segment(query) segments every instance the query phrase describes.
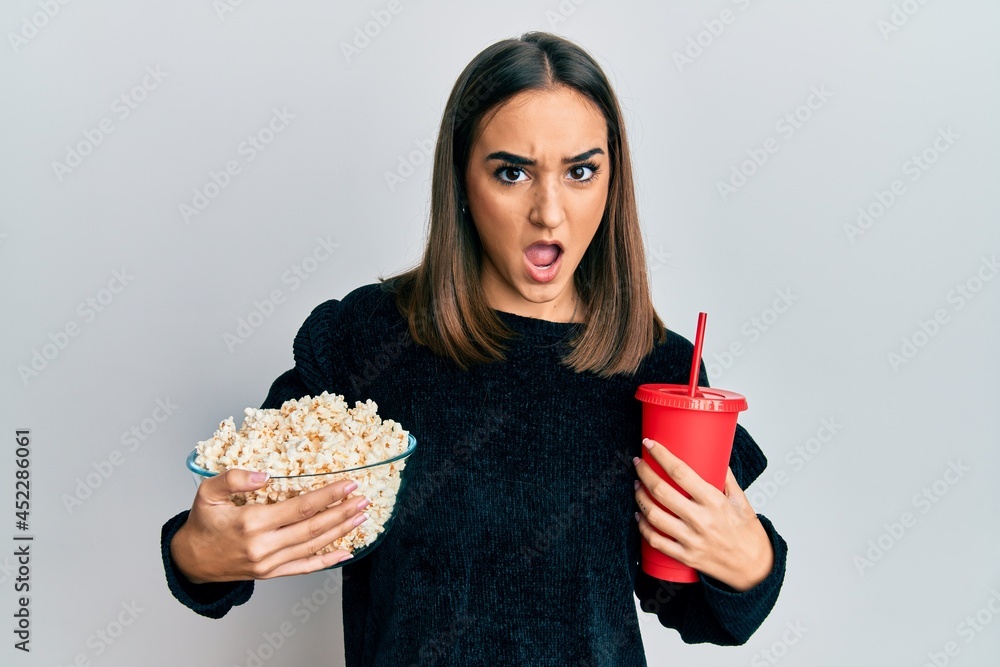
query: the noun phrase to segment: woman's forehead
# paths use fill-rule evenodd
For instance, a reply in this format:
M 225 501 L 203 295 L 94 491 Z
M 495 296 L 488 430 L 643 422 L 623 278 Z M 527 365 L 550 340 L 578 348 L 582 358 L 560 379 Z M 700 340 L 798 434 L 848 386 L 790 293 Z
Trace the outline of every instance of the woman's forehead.
M 603 115 L 594 103 L 573 89 L 561 87 L 553 90 L 539 90 L 525 91 L 514 96 L 487 118 L 477 141 L 476 152 L 486 154 L 496 151 L 505 151 L 540 161 L 553 160 L 558 163 L 565 159 L 599 146 L 606 152 L 607 126 Z

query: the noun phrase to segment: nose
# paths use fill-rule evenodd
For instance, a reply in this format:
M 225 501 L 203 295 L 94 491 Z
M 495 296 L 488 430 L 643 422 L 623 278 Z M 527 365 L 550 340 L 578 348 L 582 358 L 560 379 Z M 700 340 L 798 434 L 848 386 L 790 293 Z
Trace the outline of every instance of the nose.
M 535 192 L 529 216 L 529 221 L 536 225 L 554 229 L 565 221 L 565 210 L 556 184 L 540 185 Z

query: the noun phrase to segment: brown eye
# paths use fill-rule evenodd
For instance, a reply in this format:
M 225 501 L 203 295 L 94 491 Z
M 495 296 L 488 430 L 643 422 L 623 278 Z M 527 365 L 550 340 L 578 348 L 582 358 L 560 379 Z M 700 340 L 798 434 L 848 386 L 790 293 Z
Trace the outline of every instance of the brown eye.
M 569 171 L 572 180 L 583 182 L 589 181 L 597 173 L 597 169 L 596 165 L 588 164 L 573 166 Z
M 522 182 L 523 169 L 514 165 L 506 164 L 496 169 L 493 174 L 494 178 L 503 185 L 511 186 L 518 182 Z

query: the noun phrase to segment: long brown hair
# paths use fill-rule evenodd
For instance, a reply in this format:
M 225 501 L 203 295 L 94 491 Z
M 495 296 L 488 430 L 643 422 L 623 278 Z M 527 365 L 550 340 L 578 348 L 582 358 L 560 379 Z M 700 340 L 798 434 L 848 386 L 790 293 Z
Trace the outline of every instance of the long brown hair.
M 446 104 L 434 154 L 429 232 L 423 259 L 415 268 L 390 278 L 399 310 L 407 318 L 413 340 L 453 360 L 461 367 L 503 359 L 504 341 L 515 335 L 487 303 L 480 280 L 482 245 L 471 219 L 463 211 L 465 170 L 480 129 L 505 102 L 522 91 L 567 86 L 586 96 L 603 114 L 607 124 L 610 165 L 609 197 L 601 222 L 573 277 L 586 315 L 586 324 L 570 342 L 572 349 L 562 362 L 577 372 L 589 371 L 605 377 L 618 373 L 633 373 L 656 342 L 665 340 L 665 327 L 653 308 L 635 199 L 630 155 L 619 103 L 598 63 L 577 44 L 545 32 L 527 32 L 519 38 L 501 40 L 479 53 L 460 74 Z

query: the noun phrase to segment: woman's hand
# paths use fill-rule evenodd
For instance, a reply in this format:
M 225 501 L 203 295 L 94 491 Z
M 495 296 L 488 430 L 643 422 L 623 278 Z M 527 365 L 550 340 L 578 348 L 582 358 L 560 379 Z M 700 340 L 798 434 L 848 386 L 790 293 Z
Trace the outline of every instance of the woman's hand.
M 329 567 L 346 558 L 350 552 L 342 550 L 315 556 L 316 551 L 347 534 L 368 517 L 360 513 L 368 503 L 366 499 L 345 495 L 354 490 L 351 480 L 341 480 L 322 488 L 271 505 L 255 504 L 236 506 L 229 499 L 230 494 L 262 488 L 268 480 L 265 475 L 235 468 L 201 482 L 188 518 L 171 540 L 170 554 L 179 570 L 192 582 L 199 583 L 271 578 L 306 573 Z
M 654 459 L 676 484 L 692 497 L 687 498 L 659 476 L 647 463 L 638 458 L 634 459 L 639 479 L 635 496 L 642 513 L 636 514 L 641 534 L 652 547 L 684 564 L 718 580 L 738 591 L 744 591 L 760 583 L 772 569 L 774 555 L 767 534 L 729 468 L 723 492 L 710 484 L 660 443 L 645 438 L 644 442 Z M 650 500 L 655 500 L 671 512 L 666 512 Z

